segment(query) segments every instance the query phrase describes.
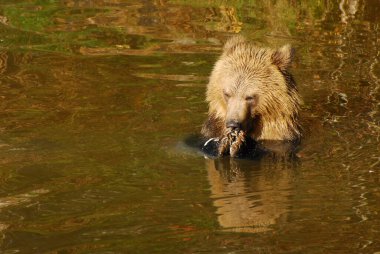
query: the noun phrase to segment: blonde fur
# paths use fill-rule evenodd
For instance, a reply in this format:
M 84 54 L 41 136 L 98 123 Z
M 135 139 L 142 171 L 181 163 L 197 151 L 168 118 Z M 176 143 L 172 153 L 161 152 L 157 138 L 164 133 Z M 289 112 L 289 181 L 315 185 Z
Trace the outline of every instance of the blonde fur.
M 226 42 L 222 55 L 216 63 L 211 74 L 207 88 L 206 99 L 209 104 L 209 118 L 204 125 L 202 130 L 202 134 L 207 137 L 221 137 L 225 130 L 227 111 L 231 111 L 237 105 L 246 105 L 242 100 L 248 96 L 255 95 L 257 99 L 254 106 L 247 106 L 247 112 L 244 112 L 246 120 L 250 121 L 247 126 L 251 126 L 251 130 L 245 130 L 249 136 L 256 140 L 287 140 L 292 141 L 300 138 L 301 134 L 298 119 L 300 99 L 294 80 L 288 70 L 292 60 L 294 53 L 290 45 L 286 45 L 276 50 L 265 48 L 259 48 L 248 42 L 241 36 L 235 36 Z M 226 91 L 234 96 L 232 100 L 226 100 L 225 95 Z

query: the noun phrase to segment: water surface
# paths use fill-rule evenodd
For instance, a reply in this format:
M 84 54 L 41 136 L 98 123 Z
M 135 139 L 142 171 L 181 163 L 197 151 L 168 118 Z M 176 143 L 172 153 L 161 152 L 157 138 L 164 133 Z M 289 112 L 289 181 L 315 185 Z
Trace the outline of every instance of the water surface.
M 17 1 L 5 0 L 0 5 L 0 249 L 2 253 L 312 253 L 380 253 L 380 4 L 377 0 L 307 1 L 297 4 L 293 1 L 181 1 L 84 1 L 62 0 Z M 297 161 L 248 161 L 225 158 L 216 160 L 207 159 L 181 145 L 185 138 L 199 131 L 207 113 L 204 97 L 208 76 L 225 40 L 235 33 L 241 33 L 259 45 L 278 47 L 289 42 L 295 47 L 297 54 L 292 70 L 304 101 L 302 117 L 305 134 Z

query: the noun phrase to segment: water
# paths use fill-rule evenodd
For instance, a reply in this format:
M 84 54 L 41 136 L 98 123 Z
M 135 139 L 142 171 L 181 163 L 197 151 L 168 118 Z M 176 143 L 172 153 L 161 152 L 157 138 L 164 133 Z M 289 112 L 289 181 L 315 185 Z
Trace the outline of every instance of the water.
M 380 50 L 380 4 L 377 0 L 307 1 L 297 5 L 294 1 L 185 1 L 53 1 L 17 1 L 3 0 L 0 5 L 0 244 L 1 253 L 283 253 L 380 253 Z M 260 45 L 276 47 L 290 42 L 298 52 L 292 70 L 304 101 L 302 117 L 305 134 L 297 161 L 286 162 L 269 160 L 251 161 L 228 159 L 210 160 L 185 147 L 182 142 L 186 137 L 199 131 L 207 113 L 204 95 L 208 76 L 226 38 L 238 31 Z

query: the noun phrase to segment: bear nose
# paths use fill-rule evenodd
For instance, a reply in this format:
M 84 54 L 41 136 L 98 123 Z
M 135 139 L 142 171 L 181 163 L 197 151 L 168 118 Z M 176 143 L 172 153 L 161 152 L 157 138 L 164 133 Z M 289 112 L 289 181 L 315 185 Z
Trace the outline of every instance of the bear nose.
M 237 121 L 235 120 L 231 120 L 227 122 L 226 125 L 227 128 L 238 129 L 242 128 L 241 127 L 241 124 Z

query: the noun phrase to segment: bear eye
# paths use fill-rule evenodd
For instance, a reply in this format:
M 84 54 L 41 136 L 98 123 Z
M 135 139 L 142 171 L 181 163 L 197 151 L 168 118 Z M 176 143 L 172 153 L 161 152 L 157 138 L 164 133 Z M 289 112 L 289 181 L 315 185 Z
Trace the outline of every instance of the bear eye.
M 231 95 L 225 91 L 223 93 L 226 98 L 232 97 L 231 96 Z

